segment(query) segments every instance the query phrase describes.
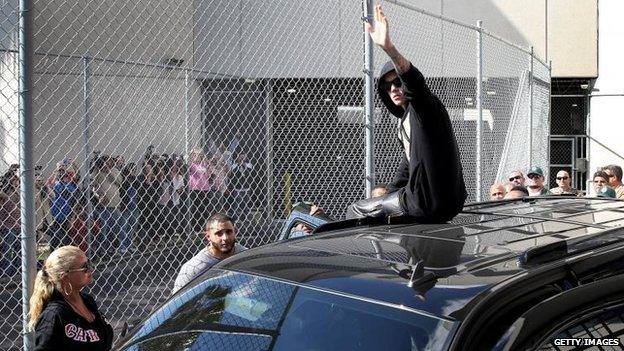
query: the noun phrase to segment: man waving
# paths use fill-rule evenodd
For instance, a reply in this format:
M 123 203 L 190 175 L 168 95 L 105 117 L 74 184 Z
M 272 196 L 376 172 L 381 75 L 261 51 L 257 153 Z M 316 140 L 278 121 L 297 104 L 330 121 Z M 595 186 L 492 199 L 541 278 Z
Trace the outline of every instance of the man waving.
M 378 4 L 375 9 L 374 24 L 367 23 L 366 26 L 373 42 L 386 52 L 391 60 L 382 67 L 377 88 L 381 100 L 392 114 L 400 119 L 398 130 L 398 136 L 403 148 L 403 156 L 393 181 L 388 188 L 391 193 L 383 197 L 363 200 L 350 205 L 347 212 L 347 218 L 363 217 L 367 216 L 374 217 L 409 215 L 422 222 L 444 222 L 450 220 L 461 211 L 467 195 L 465 187 L 459 153 L 449 116 L 442 102 L 429 89 L 421 72 L 399 53 L 390 38 L 388 21 L 381 8 Z

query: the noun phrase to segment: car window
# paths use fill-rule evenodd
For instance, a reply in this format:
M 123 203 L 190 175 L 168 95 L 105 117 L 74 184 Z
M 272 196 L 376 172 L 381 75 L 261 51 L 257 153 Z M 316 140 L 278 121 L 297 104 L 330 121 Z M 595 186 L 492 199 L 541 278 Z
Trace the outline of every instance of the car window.
M 438 349 L 448 341 L 456 326 L 453 322 L 431 316 L 393 307 L 245 274 L 212 269 L 207 273 L 199 283 L 185 289 L 146 320 L 124 346 L 126 350 L 196 350 L 207 349 L 206 344 L 218 350 L 344 350 L 348 349 L 369 350 L 389 349 L 418 350 Z
M 554 333 L 546 338 L 544 342 L 540 345 L 539 350 L 584 350 L 588 349 L 595 350 L 622 350 L 624 347 L 624 305 L 620 305 L 588 314 L 586 318 L 562 326 Z

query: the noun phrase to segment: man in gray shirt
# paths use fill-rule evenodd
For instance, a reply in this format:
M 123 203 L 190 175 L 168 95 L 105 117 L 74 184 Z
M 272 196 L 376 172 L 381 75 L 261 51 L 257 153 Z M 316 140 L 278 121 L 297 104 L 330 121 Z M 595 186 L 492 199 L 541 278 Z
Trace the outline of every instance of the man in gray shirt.
M 172 293 L 173 294 L 183 287 L 201 273 L 220 261 L 246 249 L 245 247 L 236 243 L 236 230 L 233 220 L 229 216 L 218 213 L 212 215 L 207 221 L 205 228 L 205 237 L 208 241 L 208 246 L 203 249 L 197 254 L 183 265 L 175 281 Z

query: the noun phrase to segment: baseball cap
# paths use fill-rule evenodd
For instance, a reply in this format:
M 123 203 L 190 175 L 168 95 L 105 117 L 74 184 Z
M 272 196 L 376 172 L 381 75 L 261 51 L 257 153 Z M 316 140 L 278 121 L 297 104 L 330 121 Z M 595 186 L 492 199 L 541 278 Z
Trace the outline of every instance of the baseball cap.
M 596 197 L 616 198 L 616 193 L 614 189 L 608 186 L 604 186 L 597 192 Z
M 532 174 L 536 174 L 543 177 L 544 176 L 543 172 L 541 168 L 536 166 L 532 166 L 527 172 L 527 176 L 529 176 Z

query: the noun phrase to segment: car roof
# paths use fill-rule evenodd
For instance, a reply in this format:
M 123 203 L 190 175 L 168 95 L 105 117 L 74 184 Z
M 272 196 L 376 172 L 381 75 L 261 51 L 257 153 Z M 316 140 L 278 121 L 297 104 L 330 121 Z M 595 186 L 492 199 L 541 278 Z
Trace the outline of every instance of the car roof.
M 279 242 L 244 252 L 220 263 L 220 268 L 253 274 L 303 285 L 360 298 L 370 299 L 451 319 L 461 319 L 479 294 L 531 268 L 531 264 L 519 264 L 521 258 L 536 257 L 539 263 L 539 248 L 559 247 L 560 242 L 566 244 L 566 255 L 573 255 L 577 251 L 624 239 L 624 231 L 620 229 L 624 221 L 624 201 L 601 198 L 542 197 L 510 201 L 468 204 L 456 218 L 446 224 L 419 224 L 398 218 L 388 220 L 385 224 L 364 221 L 336 222 L 310 236 Z

